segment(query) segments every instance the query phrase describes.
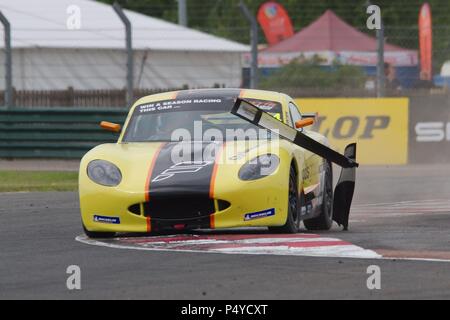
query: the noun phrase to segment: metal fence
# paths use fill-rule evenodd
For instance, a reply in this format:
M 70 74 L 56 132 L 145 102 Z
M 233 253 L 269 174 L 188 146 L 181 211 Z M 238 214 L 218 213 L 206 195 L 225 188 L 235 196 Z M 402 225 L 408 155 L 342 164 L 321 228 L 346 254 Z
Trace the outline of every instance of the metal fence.
M 134 90 L 132 95 L 125 89 L 100 90 L 94 87 L 90 90 L 80 90 L 69 88 L 62 90 L 12 90 L 11 106 L 22 107 L 125 107 L 130 104 L 128 96 L 133 96 L 135 99 L 145 95 L 168 90 L 162 81 L 151 88 L 138 87 L 142 73 L 140 68 L 143 61 L 134 61 L 134 66 L 127 66 L 131 61 L 124 58 L 120 61 L 122 70 L 134 70 L 134 86 L 141 89 Z M 271 81 L 281 70 L 265 70 L 261 67 L 256 74 L 260 81 L 260 88 L 281 91 L 297 96 L 310 97 L 330 97 L 334 96 L 355 97 L 376 97 L 375 83 L 376 79 L 373 66 L 372 70 L 359 72 L 349 72 L 332 81 L 322 81 L 327 75 L 310 74 L 306 77 L 299 80 L 298 74 L 287 74 L 279 78 L 275 84 Z M 198 11 L 198 15 L 188 20 L 189 26 L 215 35 L 228 37 L 245 44 L 250 43 L 250 26 L 235 4 L 224 9 L 224 3 L 217 3 L 216 7 L 206 12 L 210 5 L 188 3 L 188 12 Z M 439 23 L 440 12 L 436 12 L 436 23 L 434 27 L 433 74 L 439 74 L 443 63 L 450 59 L 450 26 Z M 394 26 L 394 22 L 387 20 L 385 26 L 385 36 L 386 42 L 408 49 L 418 50 L 418 26 Z M 422 94 L 447 94 L 447 89 L 435 87 L 432 82 L 420 80 L 418 67 L 402 77 L 408 85 L 397 90 L 387 90 L 386 96 L 413 95 L 418 91 Z M 362 32 L 375 37 L 375 32 L 369 31 L 364 27 L 366 15 L 364 8 L 349 5 L 336 14 L 351 22 Z M 316 4 L 312 6 L 305 6 L 300 9 L 291 9 L 290 14 L 297 30 L 306 26 L 302 19 L 307 15 L 318 18 L 330 4 Z M 167 11 L 177 4 L 172 1 L 164 4 L 154 4 L 142 2 L 140 9 L 144 13 Z M 250 87 L 252 77 L 249 64 L 242 69 L 242 87 Z M 221 18 L 217 25 L 211 24 L 206 27 L 201 24 L 199 19 L 208 19 L 212 21 L 215 14 Z M 38 61 L 39 67 L 49 69 L 61 67 L 47 61 Z M 263 32 L 259 30 L 257 39 L 260 46 L 264 46 L 265 40 Z M 409 11 L 418 11 L 419 5 L 410 3 L 406 5 Z M 125 72 L 122 80 L 124 89 L 130 81 Z M 3 90 L 0 94 L 0 106 L 5 104 L 5 93 Z M 78 74 L 81 82 L 90 83 L 86 75 Z M 0 63 L 4 63 L 5 50 L 0 48 Z M 362 18 L 356 25 L 353 17 L 356 11 Z M 59 78 L 45 79 L 49 83 L 58 83 Z M 166 16 L 168 20 L 176 21 L 176 16 Z M 220 68 L 230 67 L 225 60 Z M 126 44 L 124 40 L 123 49 L 125 58 Z M 401 10 L 400 6 L 393 6 L 394 10 Z M 146 62 L 151 66 L 152 62 L 149 57 Z M 87 61 L 74 62 L 86 65 Z M 251 11 L 255 15 L 255 8 L 251 6 Z M 32 34 L 33 30 L 21 30 Z M 202 68 L 212 67 L 206 63 Z M 108 32 L 108 28 L 102 27 L 104 32 Z M 118 66 L 112 64 L 107 66 L 113 68 Z M 228 23 L 225 27 L 223 17 Z M 21 59 L 19 55 L 13 59 Z M 128 2 L 122 1 L 125 6 Z M 285 1 L 287 7 L 290 3 Z
M 126 117 L 126 112 L 122 110 L 100 110 L 93 108 L 86 110 L 70 110 L 62 108 L 46 109 L 23 109 L 1 111 L 0 124 L 0 158 L 80 158 L 89 150 L 102 143 L 113 142 L 117 141 L 118 135 L 101 130 L 99 124 L 102 120 L 123 124 Z
M 56 108 L 63 107 L 68 107 L 72 108 L 76 107 L 87 108 L 97 107 L 112 108 L 124 108 L 127 104 L 127 93 L 126 89 L 120 90 L 75 90 L 71 87 L 66 90 L 28 90 L 18 91 L 13 88 L 12 97 L 12 105 L 16 108 L 27 108 L 52 107 Z M 137 98 L 153 94 L 181 89 L 177 88 L 168 88 L 166 89 L 158 89 L 134 90 L 134 97 Z M 4 92 L 0 92 L 0 105 L 4 104 Z

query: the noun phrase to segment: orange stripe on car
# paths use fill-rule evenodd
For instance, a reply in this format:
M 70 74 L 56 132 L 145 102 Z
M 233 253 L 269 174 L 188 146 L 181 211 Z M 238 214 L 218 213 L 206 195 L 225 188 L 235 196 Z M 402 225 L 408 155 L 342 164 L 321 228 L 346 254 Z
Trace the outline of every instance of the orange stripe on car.
M 215 229 L 215 219 L 214 214 L 211 214 L 210 217 L 210 229 Z
M 221 147 L 216 156 L 210 183 L 210 189 L 209 193 L 210 199 L 214 199 L 214 191 L 217 172 L 219 161 L 221 160 L 222 154 L 225 148 L 225 143 L 223 143 Z M 210 214 L 210 228 L 213 229 L 215 228 L 215 219 L 214 214 Z
M 157 159 L 162 149 L 166 144 L 167 143 L 161 143 L 154 154 L 148 172 L 145 185 L 145 201 L 149 203 L 150 197 L 150 188 L 152 173 Z M 150 217 L 146 217 L 146 228 L 147 232 L 151 232 L 151 219 Z
M 146 217 L 146 227 L 147 233 L 151 232 L 151 219 L 150 217 Z
M 165 145 L 167 143 L 161 143 L 154 154 L 148 172 L 145 187 L 145 200 L 147 203 L 150 199 L 150 190 L 151 178 L 154 167 L 157 159 L 162 149 Z
M 209 195 L 211 199 L 214 199 L 214 191 L 216 176 L 217 175 L 218 163 L 220 161 L 223 151 L 225 147 L 225 143 L 223 143 L 220 149 L 217 153 L 215 161 L 211 178 L 210 186 L 210 190 Z

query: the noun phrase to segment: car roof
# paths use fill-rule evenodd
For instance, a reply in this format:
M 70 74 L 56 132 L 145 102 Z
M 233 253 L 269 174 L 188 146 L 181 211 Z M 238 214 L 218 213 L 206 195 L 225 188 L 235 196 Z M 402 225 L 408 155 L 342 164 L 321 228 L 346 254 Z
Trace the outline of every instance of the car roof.
M 257 99 L 281 102 L 279 103 L 284 104 L 287 96 L 278 92 L 262 90 L 230 88 L 214 88 L 212 89 L 199 89 L 175 91 L 161 93 L 145 96 L 136 101 L 133 108 L 138 105 L 164 100 L 178 99 L 201 98 L 231 97 L 235 98 L 242 97 L 240 98 Z

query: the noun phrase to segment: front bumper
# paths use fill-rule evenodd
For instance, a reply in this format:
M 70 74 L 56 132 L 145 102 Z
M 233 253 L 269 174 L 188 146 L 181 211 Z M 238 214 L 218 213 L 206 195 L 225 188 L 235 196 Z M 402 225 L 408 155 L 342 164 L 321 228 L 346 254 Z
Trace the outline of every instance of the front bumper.
M 228 180 L 216 181 L 216 191 L 210 205 L 199 204 L 197 208 L 202 208 L 197 216 L 193 216 L 186 212 L 195 206 L 195 196 L 185 197 L 181 195 L 171 195 L 166 199 L 171 207 L 166 216 L 163 211 L 164 206 L 159 205 L 160 211 L 156 213 L 152 209 L 152 200 L 145 202 L 145 192 L 134 192 L 120 186 L 116 187 L 104 187 L 94 183 L 85 175 L 80 175 L 80 207 L 83 224 L 89 231 L 102 232 L 144 232 L 159 231 L 167 229 L 189 229 L 206 228 L 210 229 L 221 228 L 275 226 L 280 226 L 285 223 L 287 215 L 287 179 L 282 178 L 288 176 L 280 167 L 278 173 L 255 181 L 234 181 L 230 184 Z

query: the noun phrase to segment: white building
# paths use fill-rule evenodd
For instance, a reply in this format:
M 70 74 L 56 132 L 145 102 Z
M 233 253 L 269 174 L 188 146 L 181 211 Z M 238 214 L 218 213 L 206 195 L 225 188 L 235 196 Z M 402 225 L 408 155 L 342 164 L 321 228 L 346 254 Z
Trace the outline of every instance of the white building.
M 10 22 L 12 31 L 13 63 L 13 86 L 18 90 L 62 90 L 72 87 L 79 90 L 90 89 L 122 89 L 126 87 L 126 72 L 125 27 L 111 6 L 89 0 L 0 0 L 0 9 Z M 125 10 L 125 14 L 131 21 L 133 32 L 135 87 L 144 89 L 159 88 L 177 88 L 187 85 L 191 87 L 210 87 L 216 84 L 232 87 L 241 86 L 242 70 L 242 53 L 250 51 L 248 46 L 224 39 L 131 11 Z M 4 52 L 3 29 L 0 24 L 0 90 L 4 90 Z

